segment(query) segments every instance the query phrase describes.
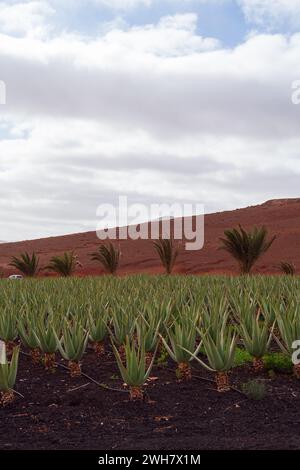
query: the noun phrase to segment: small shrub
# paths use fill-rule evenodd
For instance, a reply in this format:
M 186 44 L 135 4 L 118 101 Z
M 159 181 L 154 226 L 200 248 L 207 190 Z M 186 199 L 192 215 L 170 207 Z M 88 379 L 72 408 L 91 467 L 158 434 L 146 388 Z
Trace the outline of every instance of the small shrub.
M 169 355 L 164 345 L 161 345 L 159 356 L 158 356 L 156 361 L 157 365 L 166 366 L 167 366 L 169 357 Z
M 292 263 L 286 262 L 281 262 L 278 267 L 283 274 L 288 275 L 294 276 L 296 272 L 296 268 L 295 267 Z
M 238 367 L 248 363 L 252 363 L 252 357 L 246 350 L 239 348 L 237 348 L 235 352 L 234 365 L 234 367 Z
M 288 373 L 292 372 L 293 366 L 293 365 L 292 361 L 290 357 L 282 353 L 272 353 L 264 356 L 263 360 L 266 369 L 284 373 Z
M 276 378 L 276 374 L 273 369 L 272 369 L 268 371 L 268 375 L 270 379 L 274 379 Z
M 266 395 L 266 387 L 264 382 L 256 380 L 250 380 L 242 385 L 242 389 L 243 393 L 245 393 L 249 399 L 254 400 L 262 400 Z

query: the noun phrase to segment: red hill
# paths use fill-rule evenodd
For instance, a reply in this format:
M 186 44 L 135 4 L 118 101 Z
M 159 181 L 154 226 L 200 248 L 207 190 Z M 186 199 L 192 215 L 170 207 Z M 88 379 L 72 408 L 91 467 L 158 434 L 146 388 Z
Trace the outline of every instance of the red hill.
M 236 263 L 224 251 L 218 250 L 219 240 L 225 229 L 234 227 L 240 224 L 247 229 L 255 225 L 266 225 L 271 235 L 276 234 L 277 238 L 270 250 L 258 263 L 256 267 L 256 272 L 267 273 L 279 272 L 276 266 L 281 261 L 292 261 L 300 270 L 300 198 L 298 199 L 283 199 L 269 201 L 261 205 L 235 210 L 205 215 L 205 241 L 204 248 L 200 251 L 181 251 L 176 267 L 176 271 L 182 273 L 237 273 Z M 14 243 L 0 243 L 0 269 L 7 275 L 15 271 L 8 267 L 11 257 L 25 251 L 30 252 L 34 251 L 40 256 L 42 264 L 46 264 L 53 255 L 72 250 L 76 252 L 83 266 L 79 273 L 83 275 L 93 274 L 101 274 L 102 270 L 101 266 L 90 260 L 89 254 L 96 250 L 100 242 L 94 232 L 75 234 Z M 151 273 L 162 272 L 161 267 L 151 241 L 141 240 L 123 240 L 119 242 L 122 253 L 120 273 L 124 274 L 129 273 Z

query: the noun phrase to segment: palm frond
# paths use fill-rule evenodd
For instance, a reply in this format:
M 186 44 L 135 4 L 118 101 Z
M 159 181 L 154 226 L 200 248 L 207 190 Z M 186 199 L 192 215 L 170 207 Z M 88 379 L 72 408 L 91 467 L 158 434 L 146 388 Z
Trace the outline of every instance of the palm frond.
M 66 252 L 61 256 L 55 256 L 51 258 L 50 263 L 49 265 L 44 268 L 45 269 L 55 272 L 65 277 L 71 276 L 75 272 L 76 268 L 79 264 L 77 257 L 74 253 L 75 252 Z
M 172 271 L 174 267 L 179 251 L 174 245 L 173 241 L 170 239 L 161 239 L 159 240 L 154 242 L 153 245 L 165 269 L 167 274 L 171 274 Z
M 15 268 L 20 271 L 20 272 L 26 276 L 31 277 L 36 276 L 39 271 L 39 259 L 34 252 L 30 255 L 30 254 L 26 252 L 21 254 L 18 258 L 17 256 L 12 257 L 11 261 L 8 265 Z
M 260 227 L 254 227 L 252 231 L 246 232 L 240 224 L 238 229 L 234 228 L 234 229 L 224 231 L 225 238 L 220 238 L 222 245 L 220 248 L 226 251 L 238 261 L 242 273 L 245 274 L 250 273 L 254 264 L 271 246 L 276 238 L 276 236 L 271 237 L 268 241 L 267 237 L 268 233 L 266 228 L 264 226 Z
M 279 267 L 280 271 L 284 274 L 294 276 L 296 272 L 296 268 L 295 267 L 292 263 L 288 262 L 281 262 L 278 267 Z
M 105 270 L 112 274 L 116 274 L 116 272 L 119 266 L 120 256 L 120 252 L 111 242 L 107 245 L 103 244 L 99 247 L 98 251 L 91 254 L 91 258 L 93 261 L 97 261 L 101 263 Z

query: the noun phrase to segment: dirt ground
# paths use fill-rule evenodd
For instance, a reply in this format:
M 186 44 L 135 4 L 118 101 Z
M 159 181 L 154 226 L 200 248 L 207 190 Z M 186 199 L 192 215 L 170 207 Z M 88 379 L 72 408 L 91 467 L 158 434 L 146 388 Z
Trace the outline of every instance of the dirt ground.
M 93 352 L 89 352 L 84 356 L 83 371 L 97 381 L 114 389 L 109 391 L 84 377 L 70 378 L 68 370 L 58 366 L 55 373 L 46 372 L 42 365 L 33 365 L 29 357 L 21 355 L 16 390 L 25 397 L 17 396 L 15 402 L 4 408 L 0 408 L 0 450 L 32 449 L 167 450 L 244 449 L 300 449 L 299 415 L 300 382 L 291 376 L 277 374 L 271 379 L 266 372 L 258 376 L 266 382 L 267 394 L 262 400 L 252 400 L 236 390 L 221 394 L 217 392 L 210 373 L 195 365 L 193 369 L 194 378 L 189 383 L 177 382 L 173 365 L 154 367 L 146 388 L 146 401 L 141 403 L 130 402 L 119 375 L 113 355 L 109 352 L 101 358 L 97 358 Z M 234 369 L 230 376 L 231 382 L 239 389 L 244 382 L 255 377 L 249 365 Z

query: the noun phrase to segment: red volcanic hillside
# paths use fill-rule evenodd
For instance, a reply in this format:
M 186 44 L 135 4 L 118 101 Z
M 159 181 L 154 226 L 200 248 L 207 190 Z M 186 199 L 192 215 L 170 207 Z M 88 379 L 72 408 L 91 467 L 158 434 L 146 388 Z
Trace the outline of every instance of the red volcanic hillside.
M 277 238 L 268 253 L 263 256 L 256 266 L 256 272 L 271 273 L 278 272 L 276 266 L 281 261 L 292 261 L 300 270 L 300 199 L 281 199 L 267 202 L 261 205 L 230 211 L 205 215 L 205 245 L 201 251 L 181 251 L 176 267 L 176 271 L 182 273 L 222 273 L 237 272 L 236 264 L 224 251 L 218 250 L 219 240 L 225 229 L 234 227 L 240 224 L 247 229 L 255 225 L 264 225 L 268 228 L 270 235 L 276 234 Z M 8 265 L 12 256 L 25 251 L 31 252 L 35 251 L 41 259 L 41 264 L 46 264 L 52 256 L 70 250 L 75 251 L 78 255 L 83 267 L 78 274 L 86 275 L 91 274 L 95 275 L 103 272 L 101 266 L 90 260 L 90 253 L 96 250 L 100 242 L 94 232 L 83 233 L 14 243 L 4 243 L 0 245 L 0 269 L 6 276 L 14 271 Z M 151 242 L 147 240 L 122 240 L 117 244 L 120 244 L 122 255 L 120 272 L 124 274 L 129 273 L 154 273 L 162 271 L 160 264 Z

